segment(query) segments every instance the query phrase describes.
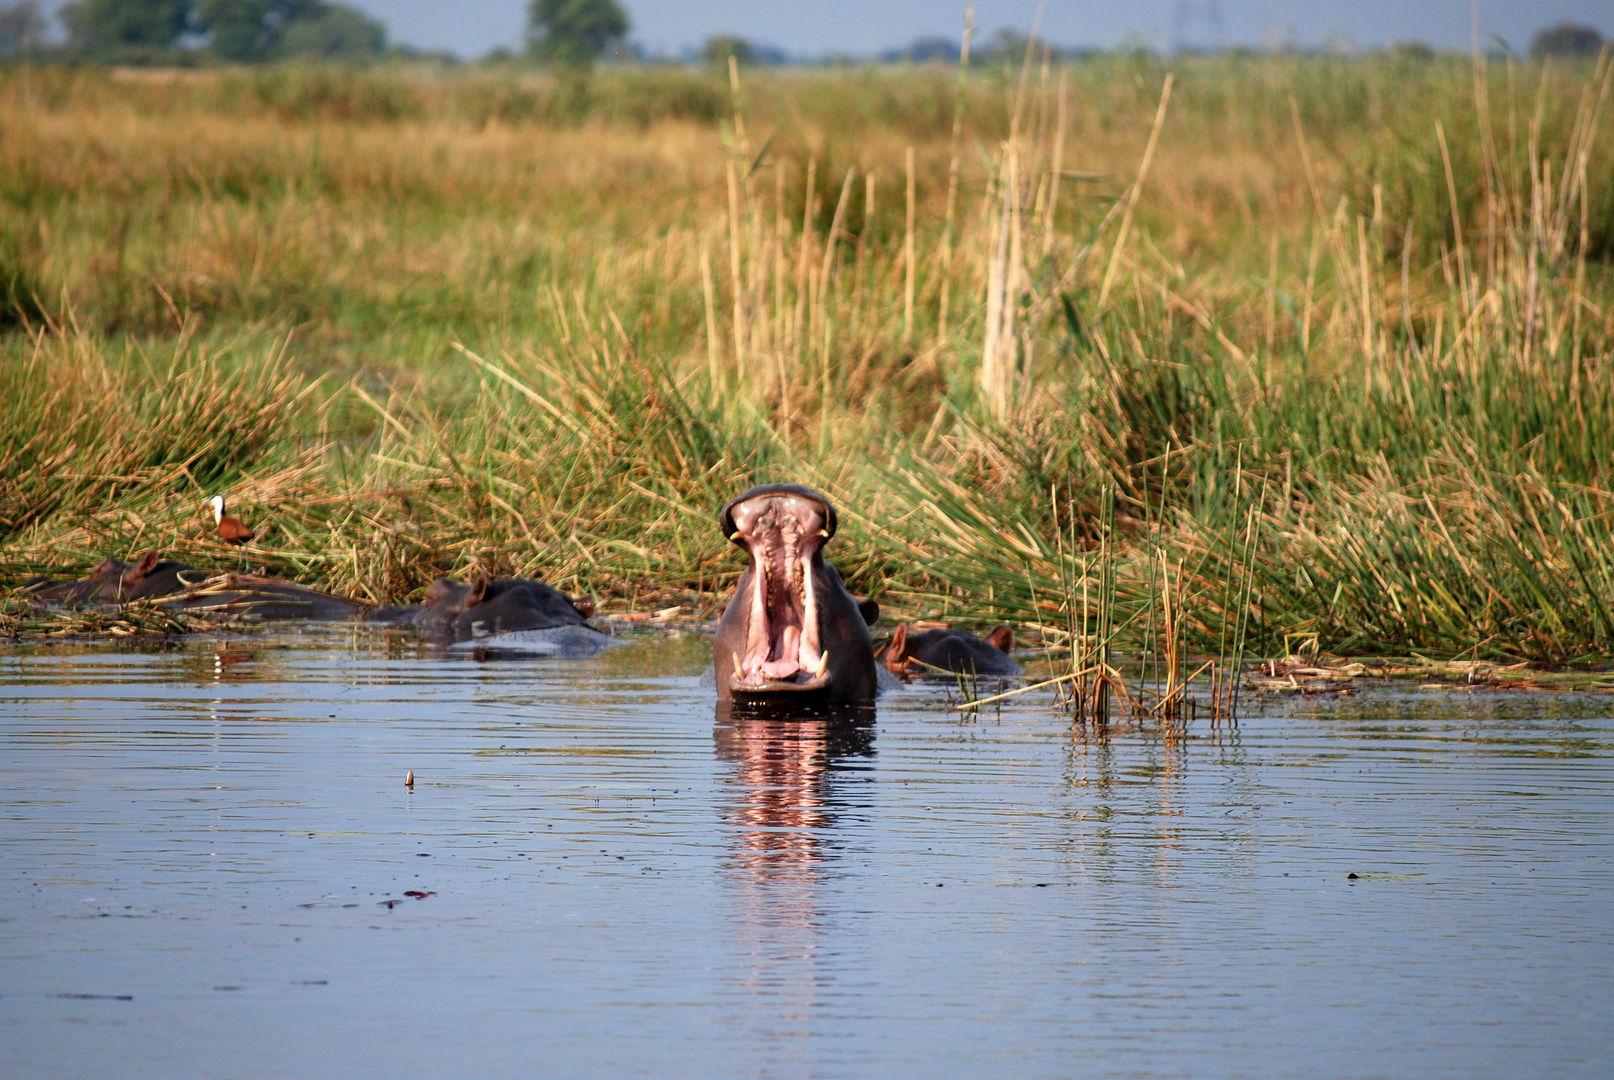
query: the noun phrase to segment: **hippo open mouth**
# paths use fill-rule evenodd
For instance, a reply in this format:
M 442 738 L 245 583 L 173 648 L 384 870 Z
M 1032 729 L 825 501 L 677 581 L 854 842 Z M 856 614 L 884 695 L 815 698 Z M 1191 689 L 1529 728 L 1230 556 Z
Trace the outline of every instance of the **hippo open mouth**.
M 729 539 L 749 552 L 752 562 L 749 586 L 732 602 L 750 606 L 744 651 L 717 658 L 721 666 L 731 666 L 728 675 L 730 691 L 742 694 L 816 691 L 829 686 L 829 656 L 820 639 L 820 599 L 814 572 L 814 557 L 834 530 L 834 512 L 823 502 L 796 492 L 774 491 L 754 496 L 724 509 L 725 525 L 733 524 Z

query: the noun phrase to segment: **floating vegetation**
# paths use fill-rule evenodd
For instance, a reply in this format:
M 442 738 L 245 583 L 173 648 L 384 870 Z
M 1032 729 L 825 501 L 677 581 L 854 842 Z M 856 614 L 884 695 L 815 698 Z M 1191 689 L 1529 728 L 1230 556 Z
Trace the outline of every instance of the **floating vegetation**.
M 98 639 L 152 641 L 167 641 L 181 636 L 220 627 L 220 621 L 192 613 L 172 610 L 153 600 L 138 600 L 111 607 L 76 610 L 41 606 L 18 590 L 13 590 L 0 597 L 0 640 L 77 640 Z

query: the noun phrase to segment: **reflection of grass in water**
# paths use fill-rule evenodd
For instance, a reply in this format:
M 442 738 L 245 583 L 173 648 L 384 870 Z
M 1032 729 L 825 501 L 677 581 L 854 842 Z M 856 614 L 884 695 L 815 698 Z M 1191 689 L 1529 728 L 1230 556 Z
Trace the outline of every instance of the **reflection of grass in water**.
M 1183 60 L 1165 111 L 1154 61 L 1102 59 L 1059 72 L 972 74 L 956 215 L 946 227 L 954 77 L 945 71 L 748 74 L 738 118 L 727 86 L 702 74 L 618 72 L 581 82 L 301 70 L 126 80 L 87 70 L 0 75 L 0 173 L 16 211 L 0 226 L 7 269 L 35 284 L 49 323 L 0 344 L 0 561 L 12 577 L 157 546 L 207 566 L 231 561 L 200 515 L 202 497 L 223 490 L 262 535 L 253 563 L 334 591 L 403 599 L 441 572 L 533 573 L 617 609 L 679 600 L 709 612 L 740 567 L 712 526 L 712 508 L 751 480 L 792 475 L 821 485 L 846 507 L 833 552 L 855 586 L 897 612 L 1018 621 L 1058 638 L 1103 595 L 1106 642 L 1132 653 L 1231 657 L 1236 636 L 1271 654 L 1299 634 L 1317 651 L 1564 660 L 1614 649 L 1611 483 L 1614 189 L 1606 68 L 1525 68 L 1378 57 L 1359 60 Z M 907 332 L 907 146 L 914 146 L 914 304 Z M 1169 568 L 1172 633 L 1155 618 Z M 1143 149 L 1157 130 L 1156 151 L 1135 201 Z M 1150 676 L 1169 695 L 1181 670 Z

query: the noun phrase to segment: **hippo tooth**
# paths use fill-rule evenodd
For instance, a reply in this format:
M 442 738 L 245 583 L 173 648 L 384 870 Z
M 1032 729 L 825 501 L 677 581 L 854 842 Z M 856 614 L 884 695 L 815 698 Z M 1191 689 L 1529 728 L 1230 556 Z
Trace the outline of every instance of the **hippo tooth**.
M 731 652 L 736 677 L 743 681 L 745 677 L 745 672 L 739 656 L 737 652 Z
M 820 678 L 826 673 L 828 656 L 827 651 L 821 653 L 819 661 L 814 673 L 814 678 Z

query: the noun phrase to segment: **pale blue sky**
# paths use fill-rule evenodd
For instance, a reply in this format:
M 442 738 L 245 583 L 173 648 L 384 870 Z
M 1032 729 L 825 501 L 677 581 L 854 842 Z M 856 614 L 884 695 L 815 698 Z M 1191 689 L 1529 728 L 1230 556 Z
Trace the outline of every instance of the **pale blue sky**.
M 1466 48 L 1469 40 L 1470 0 L 1048 0 L 1043 29 L 1048 40 L 1067 45 L 1114 46 L 1129 36 L 1139 36 L 1167 49 L 1181 38 L 1191 44 L 1214 45 L 1219 21 L 1221 43 L 1259 45 L 1286 40 L 1312 46 L 1333 39 L 1368 48 L 1392 41 L 1423 40 L 1441 48 Z M 632 38 L 653 50 L 673 55 L 715 33 L 731 33 L 782 47 L 791 54 L 820 55 L 833 51 L 865 56 L 925 36 L 959 37 L 966 0 L 799 0 L 790 4 L 749 0 L 622 0 L 633 24 Z M 442 48 L 468 58 L 500 45 L 519 47 L 525 23 L 526 0 L 345 0 L 386 22 L 393 40 L 422 48 Z M 1481 35 L 1497 33 L 1521 52 L 1536 29 L 1566 19 L 1594 25 L 1606 36 L 1614 36 L 1614 0 L 1479 0 Z M 1038 0 L 978 0 L 977 27 L 987 34 L 1003 26 L 1029 30 Z

